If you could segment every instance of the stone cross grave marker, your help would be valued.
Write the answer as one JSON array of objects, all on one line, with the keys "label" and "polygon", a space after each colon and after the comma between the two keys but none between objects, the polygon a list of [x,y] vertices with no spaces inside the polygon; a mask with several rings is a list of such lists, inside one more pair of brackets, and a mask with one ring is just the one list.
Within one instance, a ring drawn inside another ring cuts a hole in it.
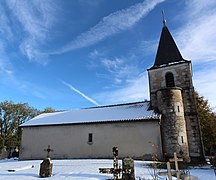
[{"label": "stone cross grave marker", "polygon": [[[180,173],[178,165],[178,162],[182,162],[183,160],[182,158],[178,158],[176,153],[174,153],[174,158],[170,159],[169,158],[169,162],[167,162],[167,172],[159,172],[158,175],[164,176],[168,176],[168,179],[171,180],[172,180],[172,175],[176,175],[177,176],[177,180],[180,180]],[[175,162],[175,171],[171,171],[170,161],[171,162]]]},{"label": "stone cross grave marker", "polygon": [[50,177],[52,176],[52,172],[53,164],[50,157],[50,152],[54,151],[50,148],[50,146],[49,144],[47,149],[44,149],[44,151],[47,151],[47,155],[46,157],[40,165],[40,169],[39,176],[43,178]]},{"label": "stone cross grave marker", "polygon": [[171,171],[171,169],[170,162],[167,162],[167,171],[165,172],[158,172],[158,175],[163,176],[168,176],[168,179],[171,180],[172,180],[172,174],[173,174],[175,173]]},{"label": "stone cross grave marker", "polygon": [[122,170],[121,168],[118,168],[118,149],[117,147],[113,147],[113,157],[114,155],[113,164],[113,168],[99,168],[99,171],[100,173],[113,174],[113,178],[114,180],[118,180],[119,178],[119,176]]},{"label": "stone cross grave marker", "polygon": [[50,146],[49,144],[47,149],[44,149],[44,151],[47,151],[47,158],[50,158],[50,152],[53,152],[53,149],[50,148]]},{"label": "stone cross grave marker", "polygon": [[178,162],[183,162],[183,159],[182,158],[178,158],[176,153],[174,153],[174,158],[170,159],[169,158],[169,162],[175,162],[175,168],[176,172],[175,172],[177,176],[177,180],[180,180],[180,173],[178,165]]},{"label": "stone cross grave marker", "polygon": [[167,171],[168,179],[171,180],[172,180],[171,168],[170,163],[171,162],[167,162]]}]

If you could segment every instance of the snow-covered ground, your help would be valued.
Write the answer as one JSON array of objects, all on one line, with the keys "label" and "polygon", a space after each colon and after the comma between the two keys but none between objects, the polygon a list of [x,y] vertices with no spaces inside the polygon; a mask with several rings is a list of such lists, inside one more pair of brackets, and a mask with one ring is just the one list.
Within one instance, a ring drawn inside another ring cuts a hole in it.
[{"label": "snow-covered ground", "polygon": [[[106,160],[86,159],[74,159],[72,160],[53,160],[53,176],[49,178],[44,178],[52,180],[54,179],[59,180],[65,179],[80,180],[88,179],[89,180],[104,180],[112,177],[112,175],[106,174],[99,174],[99,168],[108,168],[113,166],[113,161],[105,159]],[[43,160],[21,161],[16,160],[12,159],[7,160],[0,160],[0,179],[15,180],[21,180],[19,179],[26,180],[39,179],[39,174],[40,164]],[[152,179],[152,171],[147,165],[146,167],[146,162],[140,161],[135,161],[135,175],[137,180],[141,179],[143,180]],[[216,177],[212,168],[207,167],[203,168],[197,168],[189,169],[191,175],[197,176],[201,180],[216,180]],[[160,177],[161,180],[165,180],[165,177]],[[15,172],[10,172],[7,170],[15,170]],[[165,170],[160,170],[163,171]]]}]

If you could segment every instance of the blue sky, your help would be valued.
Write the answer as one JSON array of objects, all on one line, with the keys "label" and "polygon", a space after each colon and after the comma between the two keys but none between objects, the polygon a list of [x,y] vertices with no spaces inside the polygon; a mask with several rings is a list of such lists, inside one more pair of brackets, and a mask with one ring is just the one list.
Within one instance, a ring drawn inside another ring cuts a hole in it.
[{"label": "blue sky", "polygon": [[209,101],[212,108],[216,109],[216,95],[214,91],[216,87],[216,0],[104,0],[76,0],[72,1],[64,0],[2,0],[0,4],[0,90],[0,101],[11,100],[15,102],[27,102],[32,106],[39,109],[50,107],[59,110],[70,109],[93,106],[138,101],[149,99],[147,69],[153,64],[162,27],[162,19],[161,10],[164,9],[168,27],[176,42],[184,58],[192,61],[194,85],[197,91]]}]

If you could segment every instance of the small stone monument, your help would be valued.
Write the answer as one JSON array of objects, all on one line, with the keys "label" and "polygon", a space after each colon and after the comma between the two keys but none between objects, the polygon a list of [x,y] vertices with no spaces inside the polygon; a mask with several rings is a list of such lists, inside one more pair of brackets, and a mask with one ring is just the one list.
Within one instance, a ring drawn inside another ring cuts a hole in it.
[{"label": "small stone monument", "polygon": [[50,145],[48,145],[48,148],[43,151],[47,151],[47,156],[40,165],[40,169],[39,176],[43,178],[47,177],[51,177],[52,176],[52,172],[53,164],[50,157],[50,152],[54,150],[50,149]]},{"label": "small stone monument", "polygon": [[122,180],[135,180],[134,169],[134,160],[131,158],[127,157],[123,159],[122,162]]}]

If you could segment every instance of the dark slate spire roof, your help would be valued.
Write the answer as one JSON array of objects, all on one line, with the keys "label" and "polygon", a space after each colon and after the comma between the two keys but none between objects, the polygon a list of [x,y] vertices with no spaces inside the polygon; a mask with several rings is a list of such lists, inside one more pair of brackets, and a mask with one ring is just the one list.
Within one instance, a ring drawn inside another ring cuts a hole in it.
[{"label": "dark slate spire roof", "polygon": [[162,66],[175,63],[186,61],[187,60],[184,60],[177,46],[176,46],[175,42],[166,25],[166,23],[164,20],[163,23],[164,25],[162,30],[160,39],[156,56],[155,62],[152,68],[156,68]]}]

